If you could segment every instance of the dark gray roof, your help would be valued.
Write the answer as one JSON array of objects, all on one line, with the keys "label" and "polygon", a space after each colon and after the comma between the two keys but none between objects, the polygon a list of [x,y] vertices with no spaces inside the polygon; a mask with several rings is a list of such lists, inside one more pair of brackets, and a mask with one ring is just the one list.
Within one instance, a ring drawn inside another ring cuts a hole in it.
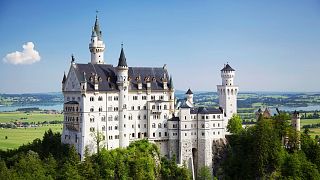
[{"label": "dark gray roof", "polygon": [[221,108],[218,109],[214,108],[198,107],[194,107],[196,108],[191,108],[190,111],[191,114],[222,114],[223,112]]},{"label": "dark gray roof", "polygon": [[124,52],[123,48],[121,48],[121,51],[118,63],[118,67],[127,67],[127,64]]},{"label": "dark gray roof", "polygon": [[180,108],[190,108],[190,107],[186,102],[185,100],[181,105]]},{"label": "dark gray roof", "polygon": [[[98,83],[98,91],[109,91],[118,90],[116,72],[117,74],[117,67],[113,67],[112,65],[106,64],[93,64],[90,63],[86,64],[76,64],[74,65],[77,76],[80,82],[87,81],[87,91],[94,91],[94,76],[97,72],[99,82]],[[168,73],[167,70],[161,67],[129,67],[128,74],[130,79],[129,90],[138,90],[138,84],[139,80],[139,75],[141,80],[142,86],[142,90],[147,90],[147,81],[150,81],[151,85],[151,90],[163,90],[163,84],[162,79],[164,76],[168,77]],[[168,87],[170,88],[172,84],[168,83]]]},{"label": "dark gray roof", "polygon": [[223,71],[236,71],[228,64],[227,63],[223,69],[220,70]]},{"label": "dark gray roof", "polygon": [[187,92],[185,93],[188,94],[193,94],[193,93],[190,88],[189,88]]}]

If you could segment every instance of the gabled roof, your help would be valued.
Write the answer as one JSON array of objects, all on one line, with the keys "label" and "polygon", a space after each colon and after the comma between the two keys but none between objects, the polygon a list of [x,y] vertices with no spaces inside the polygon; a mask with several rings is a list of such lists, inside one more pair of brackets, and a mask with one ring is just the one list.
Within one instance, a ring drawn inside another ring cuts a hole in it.
[{"label": "gabled roof", "polygon": [[[111,91],[118,90],[117,82],[117,67],[113,67],[112,65],[108,64],[93,64],[90,63],[86,64],[75,64],[73,65],[76,75],[80,82],[87,82],[87,91],[94,91],[94,83],[95,73],[98,77],[98,84],[99,91]],[[146,79],[150,79],[151,86],[151,90],[163,90],[163,83],[162,79],[164,74],[168,75],[167,70],[160,67],[128,67],[128,73],[130,80],[129,86],[129,90],[138,90],[139,77],[140,75],[140,81],[142,84],[142,90],[147,90],[147,83]],[[168,83],[168,87],[172,87],[170,83]]]},{"label": "gabled roof", "polygon": [[125,56],[123,48],[121,48],[121,51],[118,63],[118,67],[127,67],[126,57]]},{"label": "gabled roof", "polygon": [[185,100],[181,105],[180,108],[190,108],[190,107],[186,102]]},{"label": "gabled roof", "polygon": [[236,71],[228,64],[226,64],[223,69],[220,70],[222,71]]},{"label": "gabled roof", "polygon": [[193,93],[190,88],[189,88],[187,92],[185,93],[188,94],[193,94]]}]

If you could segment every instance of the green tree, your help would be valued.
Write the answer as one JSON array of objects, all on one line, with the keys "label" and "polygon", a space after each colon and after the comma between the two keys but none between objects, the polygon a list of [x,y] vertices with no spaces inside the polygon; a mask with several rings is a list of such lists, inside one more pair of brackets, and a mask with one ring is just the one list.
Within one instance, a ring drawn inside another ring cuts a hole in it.
[{"label": "green tree", "polygon": [[213,179],[212,174],[210,171],[209,167],[205,166],[204,166],[200,168],[198,174],[198,178],[196,179],[201,180],[211,180]]},{"label": "green tree", "polygon": [[235,134],[237,134],[243,130],[242,125],[242,120],[240,116],[238,115],[233,115],[231,119],[229,121],[227,127],[228,132]]}]

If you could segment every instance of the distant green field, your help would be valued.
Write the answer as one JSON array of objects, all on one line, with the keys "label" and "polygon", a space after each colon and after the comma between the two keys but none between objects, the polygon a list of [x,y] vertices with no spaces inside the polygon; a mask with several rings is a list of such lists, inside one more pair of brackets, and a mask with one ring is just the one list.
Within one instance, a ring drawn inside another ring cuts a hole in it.
[{"label": "distant green field", "polygon": [[301,128],[305,125],[313,124],[317,124],[320,123],[320,119],[301,119],[300,123],[301,127]]},{"label": "distant green field", "polygon": [[[55,125],[46,125],[41,127],[31,128],[27,128],[7,129],[0,129],[0,149],[4,149],[3,150],[16,148],[22,145],[22,144],[26,144],[33,141],[34,139],[38,138],[42,139],[43,136],[45,131],[49,130],[51,128],[53,132],[62,132],[62,124],[57,124]],[[5,139],[5,136],[7,136],[7,139]]]},{"label": "distant green field", "polygon": [[13,122],[17,121],[26,122],[38,122],[49,121],[58,120],[63,121],[63,115],[61,114],[46,114],[38,112],[27,113],[21,112],[1,112],[0,115],[0,123]]}]

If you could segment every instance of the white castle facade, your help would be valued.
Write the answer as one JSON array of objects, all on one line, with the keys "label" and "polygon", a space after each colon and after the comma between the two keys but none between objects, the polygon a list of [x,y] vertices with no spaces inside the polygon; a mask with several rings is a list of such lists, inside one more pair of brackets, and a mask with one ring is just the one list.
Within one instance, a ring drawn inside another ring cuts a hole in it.
[{"label": "white castle facade", "polygon": [[91,54],[91,62],[84,64],[75,63],[73,56],[68,74],[63,76],[62,89],[64,97],[64,121],[62,137],[62,143],[74,145],[82,159],[87,148],[93,154],[97,150],[95,137],[99,133],[104,138],[100,145],[108,149],[112,149],[120,147],[125,148],[132,142],[137,140],[146,139],[158,145],[162,155],[170,158],[175,156],[179,164],[186,163],[192,170],[204,166],[213,167],[212,161],[213,157],[212,148],[214,141],[225,138],[227,123],[231,116],[237,112],[237,101],[238,87],[234,85],[235,70],[231,68],[229,64],[225,65],[221,72],[222,84],[217,86],[220,108],[195,107],[193,100],[193,92],[189,89],[186,94],[186,98],[176,103],[172,76],[170,76],[166,67],[129,67],[122,47],[117,67],[106,63],[103,57],[105,48],[97,17],[93,28],[89,47]]}]

